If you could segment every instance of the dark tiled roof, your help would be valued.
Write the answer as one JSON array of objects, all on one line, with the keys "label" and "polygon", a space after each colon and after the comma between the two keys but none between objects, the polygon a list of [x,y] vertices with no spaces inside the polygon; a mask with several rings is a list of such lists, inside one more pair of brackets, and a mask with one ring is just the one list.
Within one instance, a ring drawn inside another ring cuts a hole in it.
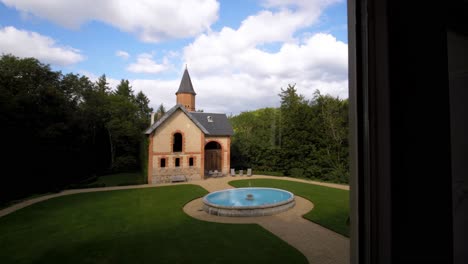
[{"label": "dark tiled roof", "polygon": [[176,93],[176,94],[183,93],[188,93],[196,95],[195,91],[194,91],[190,76],[187,69],[185,69],[180,85],[178,90]]},{"label": "dark tiled roof", "polygon": [[[193,112],[189,112],[180,104],[178,104],[165,113],[165,115],[147,129],[144,134],[148,135],[151,134],[155,129],[161,125],[166,121],[179,109],[185,113],[201,130],[205,135],[216,136],[229,136],[233,135],[233,130],[231,125],[228,120],[227,116],[225,114],[213,113]],[[212,122],[207,121],[210,119]]]},{"label": "dark tiled roof", "polygon": [[156,122],[148,128],[145,132],[146,136],[147,135],[151,134],[154,130],[162,124],[179,109],[185,113],[202,131],[203,133],[208,134],[208,131],[195,119],[193,117],[185,108],[182,104],[178,104],[172,108],[168,111]]},{"label": "dark tiled roof", "polygon": [[[231,125],[228,120],[227,116],[224,114],[214,113],[194,112],[189,113],[208,131],[208,135],[215,136],[229,136],[233,135],[233,129]],[[213,122],[209,122],[210,119]]]}]

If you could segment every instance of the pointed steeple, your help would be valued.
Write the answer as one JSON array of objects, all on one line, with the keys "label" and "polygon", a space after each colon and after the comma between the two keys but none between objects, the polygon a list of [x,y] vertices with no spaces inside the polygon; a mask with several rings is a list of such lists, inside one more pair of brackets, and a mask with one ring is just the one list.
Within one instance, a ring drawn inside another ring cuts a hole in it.
[{"label": "pointed steeple", "polygon": [[179,104],[183,105],[188,111],[193,112],[195,111],[195,98],[196,94],[193,88],[193,86],[186,66],[178,91],[176,93],[176,103]]},{"label": "pointed steeple", "polygon": [[180,93],[186,93],[196,95],[195,91],[194,91],[190,76],[189,75],[187,68],[186,66],[178,91],[177,90],[176,95]]}]

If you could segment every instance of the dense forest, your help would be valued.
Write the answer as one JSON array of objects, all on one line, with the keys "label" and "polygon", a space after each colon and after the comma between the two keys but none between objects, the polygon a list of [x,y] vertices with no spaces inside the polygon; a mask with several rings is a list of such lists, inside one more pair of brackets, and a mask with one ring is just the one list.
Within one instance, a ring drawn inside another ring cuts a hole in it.
[{"label": "dense forest", "polygon": [[[115,89],[111,89],[104,74],[95,83],[85,76],[71,73],[63,74],[32,58],[21,59],[11,55],[1,55],[0,60],[0,135],[3,155],[0,191],[0,204],[34,194],[59,191],[74,184],[86,182],[104,174],[131,171],[146,171],[147,153],[147,141],[143,132],[149,126],[151,111],[148,98],[141,92],[135,94],[128,80],[122,80]],[[348,101],[315,92],[311,101],[298,94],[296,88],[291,85],[280,92],[281,107],[261,109],[229,117],[235,133],[232,139],[231,152],[231,166],[237,168],[254,168],[253,172],[301,177],[344,183],[348,183]],[[162,105],[157,110],[159,117],[166,111]]]},{"label": "dense forest", "polygon": [[2,55],[0,59],[0,109],[2,161],[0,192],[0,203],[33,194],[60,190],[72,184],[106,173],[140,170],[146,160],[146,140],[143,132],[149,125],[149,120],[152,110],[149,106],[149,100],[141,91],[135,95],[127,80],[122,80],[115,90],[111,90],[104,74],[94,83],[86,77],[75,74],[62,74],[32,58],[21,59],[10,55]]},{"label": "dense forest", "polygon": [[348,183],[349,174],[348,147],[348,99],[344,100],[327,95],[323,95],[317,90],[311,100],[307,100],[303,95],[299,95],[294,85],[289,85],[286,89],[282,89],[280,94],[281,104],[280,108],[264,108],[229,117],[235,133],[232,139],[231,152],[231,166],[238,168],[253,168],[255,172],[274,175],[283,175],[343,183]]}]

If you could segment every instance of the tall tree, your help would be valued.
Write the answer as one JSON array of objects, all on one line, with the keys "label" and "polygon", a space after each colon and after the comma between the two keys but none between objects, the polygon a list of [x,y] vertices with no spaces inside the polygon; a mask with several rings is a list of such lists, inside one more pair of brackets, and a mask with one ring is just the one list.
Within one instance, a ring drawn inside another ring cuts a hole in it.
[{"label": "tall tree", "polygon": [[323,162],[322,167],[328,168],[328,173],[326,173],[326,177],[343,182],[347,181],[349,175],[348,148],[348,101],[326,95],[321,95],[318,89],[314,94],[313,105],[316,109],[316,115],[318,116],[320,124],[319,142],[321,147],[320,150],[320,156]]},{"label": "tall tree", "polygon": [[131,86],[130,85],[128,80],[124,80],[123,78],[119,84],[120,85],[117,85],[115,93],[117,95],[122,96],[131,100],[134,100],[135,98],[134,93]]},{"label": "tall tree", "polygon": [[267,108],[243,113],[229,118],[235,132],[232,138],[231,155],[233,167],[252,167],[258,171],[276,172],[295,177],[306,177],[336,182],[346,183],[348,179],[348,144],[347,140],[348,128],[347,112],[348,108],[347,100],[343,100],[326,95],[321,95],[318,91],[314,93],[314,97],[310,101],[298,93],[294,85],[288,85],[287,89],[282,89],[280,94],[281,106],[277,109]]},{"label": "tall tree", "polygon": [[138,169],[138,164],[146,158],[139,154],[147,152],[140,149],[145,141],[142,132],[149,123],[149,115],[152,110],[149,106],[149,100],[141,91],[136,97],[127,80],[122,80],[116,91],[112,94],[104,74],[94,84],[86,77],[70,73],[62,76],[61,72],[52,71],[50,67],[32,58],[21,59],[10,55],[2,55],[0,59],[0,121],[2,125],[0,132],[0,143],[5,154],[1,177],[0,192],[0,203],[35,193],[59,190],[72,183],[78,182],[94,174],[99,174]]},{"label": "tall tree", "polygon": [[302,177],[306,169],[305,162],[302,161],[309,158],[314,149],[311,139],[313,138],[313,131],[309,131],[311,127],[308,122],[313,122],[314,118],[308,105],[308,101],[303,96],[298,94],[295,85],[290,85],[285,89],[281,89],[281,93],[279,95],[281,99],[281,151],[281,158],[283,171],[288,175],[291,174],[297,174]]},{"label": "tall tree", "polygon": [[106,94],[110,92],[109,82],[108,84],[107,80],[106,75],[104,74],[100,76],[96,82],[96,87],[97,91],[102,92],[100,93]]},{"label": "tall tree", "polygon": [[82,157],[79,148],[82,142],[82,132],[75,114],[78,110],[76,101],[71,100],[69,89],[64,89],[61,85],[62,76],[60,72],[54,72],[49,67],[32,58],[20,59],[10,55],[0,56],[0,120],[2,124],[0,131],[1,146],[4,153],[0,189],[0,202],[21,197],[31,193],[58,190],[86,172],[86,166],[79,166]]},{"label": "tall tree", "polygon": [[139,91],[135,99],[135,103],[137,104],[138,108],[138,117],[140,120],[141,126],[140,124],[141,129],[145,129],[149,125],[150,121],[150,117],[153,110],[150,106],[149,108],[149,102],[150,102],[147,96],[141,91]]}]

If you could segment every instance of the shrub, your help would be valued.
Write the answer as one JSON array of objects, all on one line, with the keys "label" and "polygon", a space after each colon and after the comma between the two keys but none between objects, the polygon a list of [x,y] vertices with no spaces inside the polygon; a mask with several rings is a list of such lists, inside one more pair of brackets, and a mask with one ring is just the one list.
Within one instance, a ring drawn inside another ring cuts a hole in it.
[{"label": "shrub", "polygon": [[137,167],[137,161],[135,157],[133,156],[119,156],[121,157],[117,157],[113,165],[113,171],[117,172],[130,171],[134,171]]},{"label": "shrub", "polygon": [[300,168],[292,168],[289,170],[289,174],[293,177],[304,177],[304,169]]}]

